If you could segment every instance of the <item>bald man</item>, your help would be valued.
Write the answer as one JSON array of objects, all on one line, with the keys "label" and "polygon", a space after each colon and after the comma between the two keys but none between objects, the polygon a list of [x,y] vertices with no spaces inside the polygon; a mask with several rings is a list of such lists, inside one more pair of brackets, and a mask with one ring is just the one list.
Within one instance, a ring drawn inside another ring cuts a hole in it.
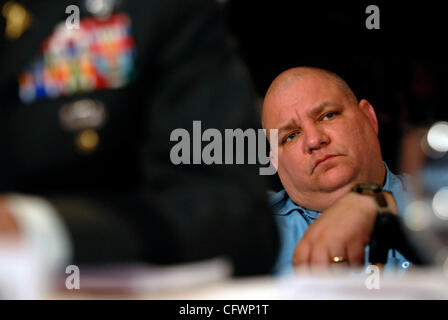
[{"label": "bald man", "polygon": [[[386,210],[396,215],[402,212],[407,196],[403,179],[391,173],[383,161],[378,137],[378,122],[373,106],[366,100],[359,101],[344,80],[335,74],[325,70],[305,67],[286,70],[275,79],[266,93],[262,113],[262,122],[265,129],[278,129],[278,156],[271,155],[271,159],[277,170],[284,189],[271,197],[281,237],[281,248],[276,268],[279,273],[291,271],[293,266],[306,265],[326,267],[336,264],[360,266],[366,262],[369,242],[378,214],[379,206],[369,189],[376,188],[384,197]],[[386,268],[408,268],[409,262],[396,250],[389,250]],[[350,192],[360,183],[369,184],[356,192]]]}]

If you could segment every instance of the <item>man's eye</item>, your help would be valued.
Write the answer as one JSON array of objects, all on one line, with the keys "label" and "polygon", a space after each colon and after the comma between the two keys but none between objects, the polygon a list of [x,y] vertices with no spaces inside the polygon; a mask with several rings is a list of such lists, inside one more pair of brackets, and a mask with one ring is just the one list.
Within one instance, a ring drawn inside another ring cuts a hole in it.
[{"label": "man's eye", "polygon": [[331,112],[327,114],[321,119],[325,120],[329,120],[335,117],[336,113],[335,112]]},{"label": "man's eye", "polygon": [[293,134],[288,135],[286,139],[285,138],[285,142],[288,142],[292,140],[297,134],[298,133],[291,133]]}]

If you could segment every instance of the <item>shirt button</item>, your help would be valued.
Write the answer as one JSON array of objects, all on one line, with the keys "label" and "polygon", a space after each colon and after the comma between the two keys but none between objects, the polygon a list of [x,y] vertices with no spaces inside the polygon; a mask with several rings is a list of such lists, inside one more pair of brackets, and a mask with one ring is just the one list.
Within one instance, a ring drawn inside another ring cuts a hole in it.
[{"label": "shirt button", "polygon": [[402,263],[402,268],[406,269],[409,268],[410,264],[408,261],[406,261]]}]

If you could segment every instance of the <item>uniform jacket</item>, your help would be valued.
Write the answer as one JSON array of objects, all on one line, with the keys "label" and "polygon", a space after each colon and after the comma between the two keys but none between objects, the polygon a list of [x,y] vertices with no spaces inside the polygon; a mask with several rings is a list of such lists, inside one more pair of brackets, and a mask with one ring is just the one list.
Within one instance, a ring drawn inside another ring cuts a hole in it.
[{"label": "uniform jacket", "polygon": [[[54,205],[68,228],[74,247],[74,261],[78,263],[97,263],[141,260],[157,263],[173,263],[222,256],[231,257],[238,274],[264,273],[271,269],[276,255],[277,244],[275,226],[269,213],[263,186],[256,167],[239,165],[172,165],[169,157],[171,146],[170,133],[178,127],[191,131],[193,120],[200,120],[203,128],[246,128],[254,126],[256,117],[252,90],[245,70],[231,47],[218,4],[213,1],[190,0],[117,1],[112,16],[116,18],[121,29],[112,37],[121,37],[123,47],[113,49],[117,66],[124,73],[108,78],[107,72],[118,72],[109,65],[105,78],[89,87],[88,68],[78,62],[79,74],[71,70],[67,77],[74,77],[78,86],[72,93],[66,93],[54,84],[54,88],[43,93],[28,83],[35,69],[52,63],[45,59],[57,34],[57,26],[67,20],[66,6],[73,5],[79,6],[82,30],[95,16],[87,10],[84,1],[47,1],[19,1],[31,16],[32,22],[19,38],[12,40],[2,35],[0,57],[0,193],[17,192],[42,196]],[[81,56],[80,49],[65,43],[57,45],[67,49],[66,58],[71,54]],[[108,57],[107,48],[102,47],[101,57]],[[2,32],[7,24],[2,16]],[[97,69],[102,61],[94,61]],[[103,46],[107,39],[97,41]]]}]

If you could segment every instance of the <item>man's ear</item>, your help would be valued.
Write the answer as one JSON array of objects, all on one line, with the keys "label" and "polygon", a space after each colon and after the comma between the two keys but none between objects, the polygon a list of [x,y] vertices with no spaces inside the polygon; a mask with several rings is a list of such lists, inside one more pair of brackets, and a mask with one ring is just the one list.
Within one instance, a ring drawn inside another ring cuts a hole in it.
[{"label": "man's ear", "polygon": [[278,152],[274,152],[270,151],[269,154],[270,160],[276,171],[278,171]]},{"label": "man's ear", "polygon": [[359,106],[361,110],[365,115],[369,121],[377,136],[379,131],[378,126],[378,122],[377,117],[375,111],[373,107],[367,100],[363,99],[359,102]]}]

